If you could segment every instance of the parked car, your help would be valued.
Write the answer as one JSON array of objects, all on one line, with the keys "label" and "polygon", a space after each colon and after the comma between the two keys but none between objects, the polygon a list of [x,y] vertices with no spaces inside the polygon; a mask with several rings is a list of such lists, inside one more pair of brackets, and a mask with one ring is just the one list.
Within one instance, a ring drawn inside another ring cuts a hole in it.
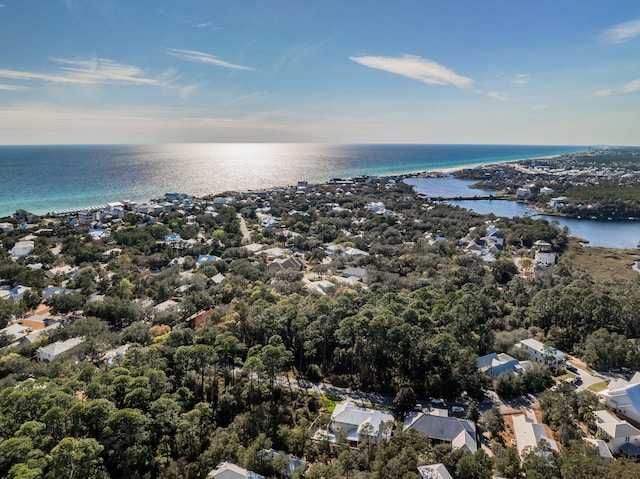
[{"label": "parked car", "polygon": [[567,364],[565,368],[569,371],[573,372],[574,373],[578,373],[578,371],[576,367],[571,364]]}]

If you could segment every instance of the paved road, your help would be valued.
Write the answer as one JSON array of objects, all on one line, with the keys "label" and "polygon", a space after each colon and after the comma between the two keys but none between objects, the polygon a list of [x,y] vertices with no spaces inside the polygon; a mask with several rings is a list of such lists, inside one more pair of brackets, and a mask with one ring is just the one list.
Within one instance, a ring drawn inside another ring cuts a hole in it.
[{"label": "paved road", "polygon": [[583,363],[575,358],[571,356],[566,356],[570,363],[577,367],[578,373],[582,380],[582,384],[577,387],[577,391],[581,391],[587,389],[592,385],[596,383],[601,382],[608,379],[600,374],[600,373],[589,370],[587,366]]},{"label": "paved road", "polygon": [[342,388],[324,382],[314,383],[308,380],[291,378],[280,376],[276,379],[276,383],[282,387],[290,387],[296,389],[303,389],[307,391],[313,391],[319,394],[326,394],[343,398],[349,398],[353,400],[357,403],[378,405],[391,408],[393,403],[394,397],[376,393],[368,393],[348,388]]}]

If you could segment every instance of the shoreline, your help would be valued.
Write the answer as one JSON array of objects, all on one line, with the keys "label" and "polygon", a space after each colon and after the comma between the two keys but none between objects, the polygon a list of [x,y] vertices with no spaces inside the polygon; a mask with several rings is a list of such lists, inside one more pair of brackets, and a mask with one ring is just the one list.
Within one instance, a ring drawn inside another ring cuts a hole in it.
[{"label": "shoreline", "polygon": [[[459,171],[500,164],[506,164],[535,159],[556,158],[579,153],[580,151],[575,152],[544,156],[532,155],[526,155],[513,160],[513,158],[493,161],[478,161],[471,163],[443,168],[436,166],[432,168],[423,168],[407,172],[383,174],[368,174],[362,171],[357,174],[352,174],[344,179],[362,176],[377,178],[392,178],[396,179],[447,176]],[[13,211],[0,212],[0,218],[12,217],[19,209],[38,216],[45,216],[55,212],[67,210],[86,210],[91,208],[95,205],[118,201],[131,200],[142,203],[148,202],[173,189],[170,185],[166,191],[156,193],[146,198],[140,195],[133,194],[126,194],[118,198],[114,196],[96,196],[96,200],[84,205],[70,206],[74,202],[58,205],[54,204],[52,208],[29,208],[29,206],[19,206]],[[202,198],[208,196],[222,195],[230,191],[265,191],[288,187],[287,185],[277,184],[262,188],[225,188],[219,191],[214,189],[205,193],[184,193],[195,198]],[[316,185],[325,185],[331,183],[330,177],[321,181],[310,183]],[[305,178],[299,178],[299,182]]]}]

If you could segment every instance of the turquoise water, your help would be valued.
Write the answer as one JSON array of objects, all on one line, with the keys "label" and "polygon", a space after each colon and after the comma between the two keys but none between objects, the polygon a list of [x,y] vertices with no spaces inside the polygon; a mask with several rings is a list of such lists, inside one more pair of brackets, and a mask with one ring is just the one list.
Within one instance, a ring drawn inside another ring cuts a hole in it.
[{"label": "turquoise water", "polygon": [[63,146],[0,146],[0,217],[11,214],[20,208],[39,214],[61,209],[89,206],[125,199],[141,201],[162,196],[166,192],[179,192],[199,196],[237,190],[261,189],[294,184],[302,179],[316,184],[337,177],[347,177],[359,175],[386,175],[451,168],[475,164],[557,155],[585,150],[578,146],[468,145],[332,145],[310,144],[171,144],[167,145],[85,145]]}]

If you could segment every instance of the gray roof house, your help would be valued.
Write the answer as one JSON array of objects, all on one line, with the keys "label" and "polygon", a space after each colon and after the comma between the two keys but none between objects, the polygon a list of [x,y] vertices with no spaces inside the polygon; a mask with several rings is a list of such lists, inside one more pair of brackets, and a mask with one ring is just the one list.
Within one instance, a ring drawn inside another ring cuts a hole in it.
[{"label": "gray roof house", "polygon": [[598,410],[594,412],[597,429],[606,433],[609,438],[607,445],[613,454],[620,454],[627,457],[631,457],[636,459],[640,458],[640,431],[626,420],[622,420],[613,414],[606,410]]},{"label": "gray roof house", "polygon": [[264,476],[254,473],[234,464],[227,462],[222,462],[214,469],[207,474],[207,479],[266,479]]},{"label": "gray roof house", "polygon": [[74,347],[84,342],[84,338],[71,338],[65,341],[59,341],[40,348],[37,351],[37,359],[41,362],[50,362],[57,358],[60,355],[68,351]]},{"label": "gray roof house", "polygon": [[495,379],[501,374],[508,371],[520,372],[531,364],[529,361],[522,362],[505,353],[491,353],[489,354],[478,358],[477,363],[477,367],[479,371],[488,374],[491,378]]},{"label": "gray roof house", "polygon": [[521,457],[529,450],[534,448],[543,441],[546,441],[550,448],[556,451],[558,450],[556,442],[548,437],[543,424],[540,424],[523,414],[524,415],[513,416],[513,426],[516,438],[516,444]]},{"label": "gray roof house", "polygon": [[417,413],[419,414],[409,416],[405,421],[404,430],[414,429],[437,441],[451,443],[453,449],[460,449],[474,453],[477,451],[476,427],[472,421],[453,417],[447,417],[429,414]]},{"label": "gray roof house", "polygon": [[387,412],[357,406],[348,400],[346,400],[336,405],[331,417],[331,430],[336,434],[341,430],[345,433],[347,441],[359,443],[370,441],[379,443],[386,433],[381,430],[381,425],[389,422],[393,422],[394,418],[392,414]]}]

